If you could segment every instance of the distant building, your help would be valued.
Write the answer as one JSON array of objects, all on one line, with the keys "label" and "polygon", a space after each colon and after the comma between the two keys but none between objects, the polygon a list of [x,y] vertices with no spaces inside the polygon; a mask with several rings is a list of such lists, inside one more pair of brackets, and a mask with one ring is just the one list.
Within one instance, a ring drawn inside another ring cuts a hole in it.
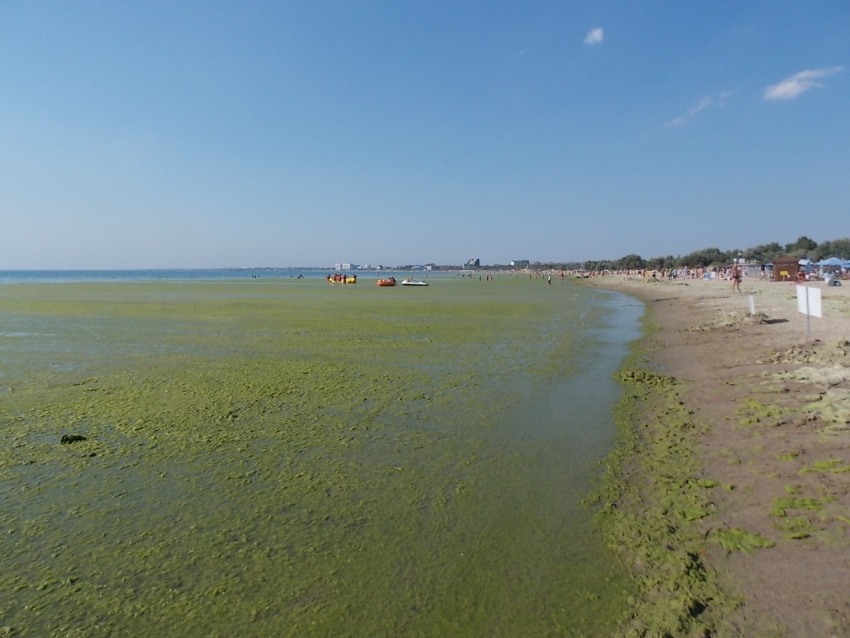
[{"label": "distant building", "polygon": [[349,263],[343,263],[339,264],[334,264],[334,271],[347,271],[359,269],[358,265]]},{"label": "distant building", "polygon": [[529,260],[514,260],[510,262],[510,265],[516,267],[526,267],[530,264]]}]

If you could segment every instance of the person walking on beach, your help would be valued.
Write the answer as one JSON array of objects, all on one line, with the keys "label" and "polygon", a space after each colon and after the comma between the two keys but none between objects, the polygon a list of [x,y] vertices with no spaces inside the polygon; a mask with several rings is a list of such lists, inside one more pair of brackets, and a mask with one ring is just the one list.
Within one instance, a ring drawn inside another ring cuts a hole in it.
[{"label": "person walking on beach", "polygon": [[740,286],[742,278],[740,268],[737,262],[733,264],[731,272],[731,277],[733,281],[733,291],[737,290],[740,294],[741,290]]}]

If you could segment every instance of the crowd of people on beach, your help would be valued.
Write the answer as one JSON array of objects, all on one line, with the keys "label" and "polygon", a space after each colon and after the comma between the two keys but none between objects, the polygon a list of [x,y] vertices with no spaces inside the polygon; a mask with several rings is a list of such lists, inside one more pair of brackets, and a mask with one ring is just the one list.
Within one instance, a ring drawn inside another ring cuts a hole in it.
[{"label": "crowd of people on beach", "polygon": [[[753,276],[748,269],[736,262],[729,266],[707,268],[703,267],[689,268],[689,267],[662,269],[637,269],[592,271],[587,275],[591,277],[610,275],[617,275],[627,279],[634,279],[646,281],[667,281],[708,280],[731,281],[734,289],[740,290],[740,282],[746,278]],[[826,276],[837,279],[843,279],[850,278],[850,272],[841,269],[825,270],[822,274],[816,270],[808,271],[802,267],[797,270],[796,276],[792,279],[796,283],[821,280]],[[764,265],[760,265],[758,275],[759,279],[765,281],[774,281],[774,274]]]},{"label": "crowd of people on beach", "polygon": [[[735,262],[728,266],[667,268],[663,269],[605,269],[594,270],[572,269],[548,269],[498,271],[502,274],[508,274],[517,277],[524,275],[531,279],[544,278],[550,286],[555,278],[562,281],[566,278],[593,278],[605,276],[619,276],[624,279],[641,280],[646,282],[708,280],[731,282],[733,290],[741,291],[740,285],[745,279],[755,277],[762,281],[775,281],[771,266],[764,264],[759,265],[757,275],[752,264],[747,265]],[[811,281],[836,280],[832,285],[840,285],[840,279],[850,279],[850,269],[825,267],[819,271],[815,269],[808,270],[801,266],[791,281],[798,284]],[[462,271],[459,276],[472,278],[474,274]],[[488,282],[493,280],[493,274],[487,273],[485,278]],[[479,275],[479,280],[484,280],[485,276]]]}]

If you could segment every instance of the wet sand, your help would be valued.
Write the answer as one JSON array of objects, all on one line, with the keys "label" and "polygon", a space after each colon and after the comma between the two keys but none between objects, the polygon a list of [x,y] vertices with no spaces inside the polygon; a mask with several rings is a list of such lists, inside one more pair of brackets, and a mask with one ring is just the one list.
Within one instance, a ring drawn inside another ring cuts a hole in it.
[{"label": "wet sand", "polygon": [[[714,635],[809,637],[850,635],[850,365],[850,285],[827,287],[821,282],[810,283],[822,293],[824,318],[810,318],[810,337],[806,339],[806,317],[798,311],[794,285],[744,280],[742,294],[732,291],[731,282],[706,280],[642,282],[613,275],[587,280],[586,285],[623,291],[641,298],[647,304],[650,328],[644,347],[651,367],[679,383],[678,399],[696,427],[692,436],[699,465],[697,471],[705,485],[713,485],[703,513],[693,521],[697,565],[727,594],[718,605],[708,600],[707,607],[723,620],[714,626]],[[753,298],[756,314],[749,317],[749,295]],[[698,617],[703,611],[699,604],[688,613]]]}]

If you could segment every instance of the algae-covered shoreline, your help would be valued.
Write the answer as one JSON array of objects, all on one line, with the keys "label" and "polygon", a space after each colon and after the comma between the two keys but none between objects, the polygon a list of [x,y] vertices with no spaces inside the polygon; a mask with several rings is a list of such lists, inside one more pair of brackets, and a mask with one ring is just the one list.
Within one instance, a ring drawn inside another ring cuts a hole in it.
[{"label": "algae-covered shoreline", "polygon": [[[534,280],[455,281],[421,291],[337,288],[297,282],[20,286],[0,291],[1,416],[7,444],[0,454],[4,564],[0,624],[16,635],[377,635],[608,635],[623,615],[632,586],[602,542],[581,500],[615,434],[608,409],[620,390],[611,378],[640,315],[621,298],[564,284],[548,287]],[[62,435],[86,437],[63,445]]]},{"label": "algae-covered shoreline", "polygon": [[811,322],[812,338],[807,337],[807,318],[798,312],[793,286],[745,279],[740,294],[728,282],[711,280],[651,281],[614,276],[593,279],[587,284],[634,294],[646,302],[653,325],[620,375],[631,389],[621,407],[622,447],[608,460],[612,470],[597,503],[604,529],[636,577],[641,595],[635,598],[632,619],[623,630],[634,635],[782,636],[788,638],[845,635],[850,627],[847,496],[850,479],[847,434],[850,429],[845,397],[848,391],[848,289],[808,283],[822,289],[824,316]]},{"label": "algae-covered shoreline", "polygon": [[714,510],[713,491],[722,488],[717,481],[705,476],[698,448],[705,426],[681,401],[685,384],[656,370],[645,353],[647,334],[616,375],[626,389],[615,410],[619,433],[617,447],[605,460],[606,469],[599,488],[587,501],[595,508],[598,522],[611,548],[618,553],[637,584],[637,595],[628,599],[633,611],[617,632],[628,637],[659,636],[666,637],[727,635],[729,615],[741,604],[741,599],[721,583],[714,569],[706,564],[704,557],[710,544],[752,541],[755,537],[743,539],[707,532],[701,522]]}]

